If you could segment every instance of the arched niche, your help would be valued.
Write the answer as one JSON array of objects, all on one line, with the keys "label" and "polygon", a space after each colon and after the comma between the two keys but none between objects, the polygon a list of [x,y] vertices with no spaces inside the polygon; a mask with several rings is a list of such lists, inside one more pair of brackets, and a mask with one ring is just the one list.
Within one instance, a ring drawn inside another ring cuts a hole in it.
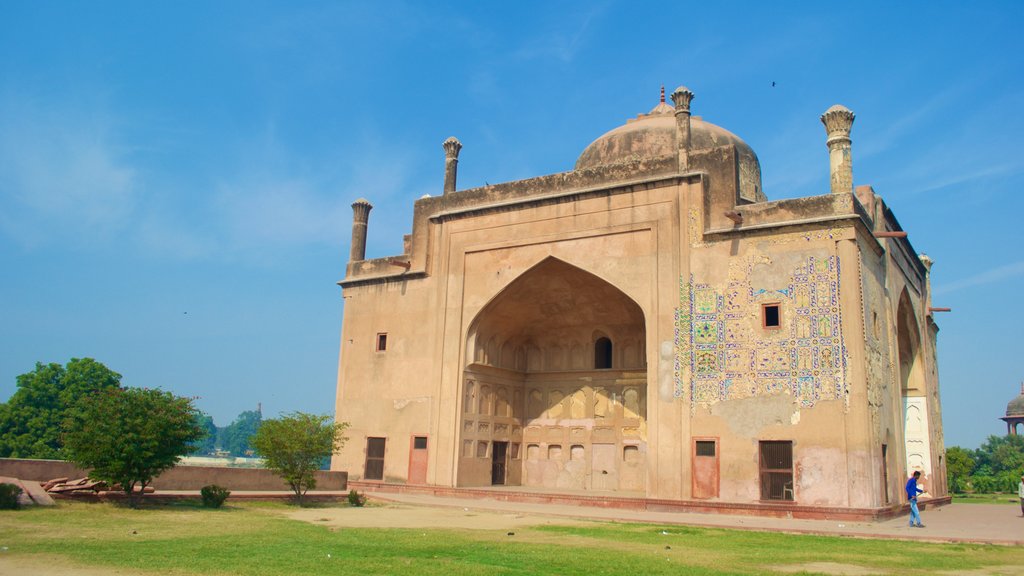
[{"label": "arched niche", "polygon": [[897,313],[897,334],[900,380],[901,388],[905,394],[916,395],[923,395],[925,390],[923,371],[920,360],[921,356],[920,349],[920,326],[916,317],[908,292],[905,288],[901,293]]},{"label": "arched niche", "polygon": [[[645,316],[640,306],[620,289],[596,275],[551,256],[519,275],[480,309],[467,328],[464,384],[475,383],[464,391],[468,405],[475,396],[477,412],[466,418],[473,425],[460,428],[463,442],[523,442],[527,458],[513,464],[521,468],[510,473],[508,484],[552,487],[585,486],[585,477],[593,472],[589,457],[579,461],[564,457],[561,448],[576,447],[575,455],[588,454],[592,445],[616,452],[625,427],[634,430],[643,429],[646,411]],[[459,485],[488,485],[491,481],[489,460],[494,453],[475,450],[459,462]],[[618,479],[616,459],[598,462]],[[617,489],[617,483],[609,481],[594,489]],[[603,346],[605,355],[600,365],[594,364]],[[505,408],[506,399],[512,400],[511,408]]]},{"label": "arched niche", "polygon": [[922,471],[926,477],[931,475],[931,436],[928,418],[928,406],[927,389],[921,350],[921,328],[914,310],[914,303],[905,287],[900,295],[896,318],[899,372],[903,409],[903,432],[906,457],[906,473],[909,474],[916,470]]},{"label": "arched niche", "polygon": [[[606,337],[612,350],[626,343],[633,348],[631,359],[634,364],[623,368],[638,368],[643,354],[635,348],[636,343],[643,343],[645,322],[643,311],[637,303],[615,286],[598,276],[553,257],[549,257],[519,276],[485,305],[471,323],[467,340],[467,357],[488,365],[528,371],[557,371],[582,368],[593,369],[592,365],[580,366],[575,351],[576,343],[596,344],[597,338]],[[507,362],[503,353],[500,362],[497,351],[509,344],[525,346],[525,361]]]}]

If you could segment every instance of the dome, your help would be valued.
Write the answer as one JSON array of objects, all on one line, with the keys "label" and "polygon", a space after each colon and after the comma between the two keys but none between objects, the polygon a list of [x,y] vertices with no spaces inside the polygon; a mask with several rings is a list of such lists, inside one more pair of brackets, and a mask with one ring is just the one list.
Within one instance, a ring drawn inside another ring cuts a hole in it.
[{"label": "dome", "polygon": [[1024,391],[1023,389],[1021,395],[1009,402],[1007,406],[1006,413],[1006,417],[1015,417],[1024,416]]},{"label": "dome", "polygon": [[[636,159],[647,159],[676,154],[676,121],[673,108],[662,102],[649,113],[630,120],[624,125],[608,132],[590,144],[578,158],[575,168],[577,170],[618,163]],[[739,137],[716,125],[703,121],[699,116],[691,116],[691,141],[690,150],[705,150],[735,145],[739,156],[752,158],[756,163],[756,156],[751,148]]]}]

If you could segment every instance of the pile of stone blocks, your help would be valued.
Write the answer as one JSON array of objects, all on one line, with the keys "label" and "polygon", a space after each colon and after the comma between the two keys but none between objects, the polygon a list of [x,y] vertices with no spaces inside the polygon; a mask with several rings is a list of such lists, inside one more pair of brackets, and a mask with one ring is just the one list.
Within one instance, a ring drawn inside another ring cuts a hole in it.
[{"label": "pile of stone blocks", "polygon": [[92,480],[87,477],[71,480],[65,477],[50,480],[42,484],[42,488],[49,493],[69,494],[80,493],[85,493],[94,494],[103,491],[109,490],[107,482]]},{"label": "pile of stone blocks", "polygon": [[[104,496],[110,492],[122,493],[124,488],[119,484],[108,485],[105,481],[93,480],[87,477],[72,480],[65,477],[53,479],[42,484],[42,487],[46,492],[70,496],[83,495],[97,495]],[[145,493],[153,493],[156,489],[147,485],[143,491]]]},{"label": "pile of stone blocks", "polygon": [[49,506],[54,505],[54,501],[43,487],[38,482],[8,477],[4,477],[0,476],[0,483],[12,484],[21,488],[22,492],[19,497],[19,502],[20,506],[37,505]]}]

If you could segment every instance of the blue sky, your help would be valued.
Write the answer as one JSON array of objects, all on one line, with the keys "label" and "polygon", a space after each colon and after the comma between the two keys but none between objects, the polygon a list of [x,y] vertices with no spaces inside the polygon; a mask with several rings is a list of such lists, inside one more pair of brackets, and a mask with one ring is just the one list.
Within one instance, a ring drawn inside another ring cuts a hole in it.
[{"label": "blue sky", "polygon": [[443,188],[443,139],[454,134],[461,140],[460,189],[568,170],[589,142],[657,103],[659,88],[685,84],[696,93],[694,112],[744,138],[758,152],[770,200],[828,193],[828,159],[820,113],[839,102],[858,114],[852,135],[855,183],[872,185],[893,208],[916,249],[933,257],[934,305],[954,308],[939,318],[940,375],[947,445],[975,447],[988,435],[1006,432],[999,418],[1024,379],[1021,312],[1024,168],[1019,140],[1024,131],[1024,52],[1017,41],[1024,2],[795,3],[489,2],[60,2],[8,0],[0,7],[0,398],[14,393],[16,376],[44,363],[92,356],[122,374],[126,386],[159,386],[191,397],[221,425],[261,402],[266,416],[294,410],[332,412],[343,302],[339,286],[349,249],[351,202],[362,196],[372,201],[367,256],[397,255],[411,226],[413,200]]}]

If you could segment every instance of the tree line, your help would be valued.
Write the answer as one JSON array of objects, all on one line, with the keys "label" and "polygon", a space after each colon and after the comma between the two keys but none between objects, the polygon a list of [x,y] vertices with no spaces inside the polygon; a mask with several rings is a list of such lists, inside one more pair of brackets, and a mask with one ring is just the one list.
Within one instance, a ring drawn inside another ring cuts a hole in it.
[{"label": "tree line", "polygon": [[215,426],[211,417],[196,409],[191,398],[180,397],[159,389],[121,387],[121,375],[90,358],[70,360],[66,365],[37,363],[34,371],[17,376],[17,389],[8,401],[0,404],[0,457],[67,460],[89,470],[89,477],[118,485],[132,498],[162,472],[177,464],[185,454],[226,453],[237,456],[259,456],[265,459],[266,466],[281,475],[301,502],[306,490],[315,487],[314,471],[344,444],[343,432],[347,424],[333,422],[333,418],[296,412],[263,422],[261,411],[245,411],[224,429]]},{"label": "tree line", "polygon": [[956,446],[946,448],[946,462],[948,482],[951,491],[955,493],[1015,493],[1024,470],[1024,436],[1015,435],[997,436],[991,436],[976,450],[966,449]]},{"label": "tree line", "polygon": [[[110,389],[120,388],[122,376],[92,358],[70,360],[65,366],[55,363],[37,363],[34,371],[17,376],[17,390],[6,403],[0,403],[0,457],[44,459],[65,459],[61,437],[63,423],[77,414],[79,401]],[[202,438],[193,442],[189,453],[195,455],[218,455],[240,457],[252,457],[255,451],[250,441],[263,422],[261,412],[257,410],[243,412],[227,426],[217,427],[210,416],[195,408],[195,423],[203,433]]]},{"label": "tree line", "polygon": [[202,441],[198,442],[190,455],[213,456],[251,457],[255,454],[255,449],[251,442],[253,437],[261,426],[263,421],[261,411],[256,410],[241,412],[232,423],[223,427],[219,427],[214,424],[213,418],[199,410],[197,417],[197,423],[206,434]]}]

